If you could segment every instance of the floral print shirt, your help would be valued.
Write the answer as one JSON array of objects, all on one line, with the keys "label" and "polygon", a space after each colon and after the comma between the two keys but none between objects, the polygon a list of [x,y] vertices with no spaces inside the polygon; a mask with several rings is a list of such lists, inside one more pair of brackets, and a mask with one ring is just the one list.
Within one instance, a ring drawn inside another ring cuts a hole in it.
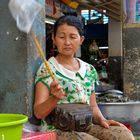
[{"label": "floral print shirt", "polygon": [[[71,71],[65,68],[60,64],[57,61],[54,57],[51,57],[48,61],[49,64],[52,71],[56,78],[60,83],[66,93],[68,95],[58,102],[58,104],[65,103],[85,103],[89,104],[90,99],[90,95],[95,91],[95,85],[97,82],[97,73],[94,67],[91,65],[77,58],[80,64],[80,69],[76,72]],[[37,72],[35,80],[36,83],[40,81],[45,84],[48,88],[50,88],[50,84],[52,81],[52,79],[50,75],[47,71],[45,67],[44,63],[43,63]]]}]

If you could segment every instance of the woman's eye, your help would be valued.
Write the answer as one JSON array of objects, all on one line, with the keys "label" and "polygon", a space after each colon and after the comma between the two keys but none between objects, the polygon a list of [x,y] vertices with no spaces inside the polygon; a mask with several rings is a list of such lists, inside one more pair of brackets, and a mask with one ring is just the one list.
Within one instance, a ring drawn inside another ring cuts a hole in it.
[{"label": "woman's eye", "polygon": [[63,39],[65,37],[61,36],[59,38]]},{"label": "woman's eye", "polygon": [[78,37],[74,36],[71,36],[72,39],[76,39]]}]

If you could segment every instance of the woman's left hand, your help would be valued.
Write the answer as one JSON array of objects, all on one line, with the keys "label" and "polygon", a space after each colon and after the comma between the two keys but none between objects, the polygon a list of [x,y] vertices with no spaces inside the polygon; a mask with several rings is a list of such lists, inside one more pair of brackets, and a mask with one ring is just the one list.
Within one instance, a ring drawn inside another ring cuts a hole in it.
[{"label": "woman's left hand", "polygon": [[126,126],[121,123],[113,120],[100,120],[100,124],[102,127],[109,128],[109,126],[120,126],[123,127],[121,126],[125,127]]}]

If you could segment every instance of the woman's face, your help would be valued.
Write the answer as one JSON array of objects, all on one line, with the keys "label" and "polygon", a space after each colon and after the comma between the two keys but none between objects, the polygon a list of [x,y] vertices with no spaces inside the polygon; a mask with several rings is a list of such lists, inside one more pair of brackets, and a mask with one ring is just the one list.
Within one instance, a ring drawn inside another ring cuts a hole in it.
[{"label": "woman's face", "polygon": [[54,42],[57,47],[59,54],[72,56],[76,53],[77,49],[79,48],[82,43],[84,39],[83,35],[82,38],[79,34],[78,29],[77,31],[76,27],[65,24],[61,25],[60,25],[57,30],[56,35],[54,39]]}]

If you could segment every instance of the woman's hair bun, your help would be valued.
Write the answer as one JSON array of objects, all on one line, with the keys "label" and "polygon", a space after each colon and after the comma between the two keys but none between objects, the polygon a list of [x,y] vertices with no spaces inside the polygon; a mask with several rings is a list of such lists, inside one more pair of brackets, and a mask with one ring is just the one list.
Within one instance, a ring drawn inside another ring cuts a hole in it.
[{"label": "woman's hair bun", "polygon": [[75,11],[71,11],[69,12],[64,12],[62,13],[66,16],[70,15],[71,16],[76,16],[77,17],[78,16],[76,12]]}]

